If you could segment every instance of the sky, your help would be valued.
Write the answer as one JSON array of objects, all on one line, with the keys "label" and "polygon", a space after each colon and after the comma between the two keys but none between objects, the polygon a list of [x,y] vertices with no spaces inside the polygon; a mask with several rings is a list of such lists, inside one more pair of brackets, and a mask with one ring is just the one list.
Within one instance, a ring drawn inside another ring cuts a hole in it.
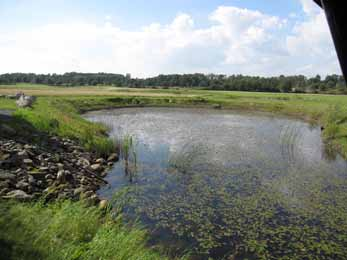
[{"label": "sky", "polygon": [[159,0],[23,0],[0,0],[0,73],[22,72],[45,73],[86,72],[130,73],[134,77],[148,77],[160,74],[185,73],[219,73],[228,75],[239,74],[265,76],[294,75],[299,74],[309,76],[335,74],[341,74],[336,54],[324,13],[310,0],[173,0],[169,1]]}]

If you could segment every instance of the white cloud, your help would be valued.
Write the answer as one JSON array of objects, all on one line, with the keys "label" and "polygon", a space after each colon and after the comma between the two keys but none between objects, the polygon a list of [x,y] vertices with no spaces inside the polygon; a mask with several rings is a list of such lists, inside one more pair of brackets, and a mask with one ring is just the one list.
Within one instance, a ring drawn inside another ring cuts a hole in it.
[{"label": "white cloud", "polygon": [[49,24],[41,27],[33,28],[29,31],[18,32],[0,35],[0,73],[10,72],[63,73],[68,71],[130,73],[136,76],[150,76],[162,73],[191,73],[195,72],[236,74],[240,73],[256,75],[271,75],[303,73],[307,74],[339,72],[333,47],[323,14],[307,0],[301,0],[306,17],[304,21],[297,23],[294,28],[290,27],[285,19],[265,14],[261,12],[229,6],[219,6],[209,17],[210,25],[205,28],[196,28],[193,18],[189,15],[184,13],[179,14],[171,23],[165,25],[157,23],[150,24],[136,31],[126,31],[112,24],[112,18],[105,16],[106,24],[99,25],[89,22],[78,22],[66,24]]},{"label": "white cloud", "polygon": [[300,0],[301,4],[302,4],[303,10],[307,15],[312,16],[316,15],[321,12],[320,11],[316,4],[311,0]]},{"label": "white cloud", "polygon": [[317,73],[321,74],[340,73],[337,57],[324,12],[311,0],[300,0],[302,4],[304,13],[305,13],[306,17],[304,21],[296,24],[293,29],[291,35],[287,36],[286,45],[287,43],[287,48],[292,58],[297,61],[298,66],[295,72],[298,73],[309,74],[311,75]]},{"label": "white cloud", "polygon": [[261,64],[273,55],[273,49],[269,49],[266,47],[269,43],[277,41],[272,37],[271,32],[280,30],[285,23],[285,21],[281,20],[277,17],[265,15],[258,11],[253,11],[245,9],[241,9],[234,7],[226,7],[222,6],[217,9],[210,17],[211,20],[220,23],[217,25],[219,36],[225,38],[225,56],[224,65],[249,65],[249,63],[256,63]]}]

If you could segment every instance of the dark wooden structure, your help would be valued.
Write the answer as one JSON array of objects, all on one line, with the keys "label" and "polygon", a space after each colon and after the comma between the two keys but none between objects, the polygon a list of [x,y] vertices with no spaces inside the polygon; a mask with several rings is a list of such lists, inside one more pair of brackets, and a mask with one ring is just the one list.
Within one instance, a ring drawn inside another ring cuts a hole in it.
[{"label": "dark wooden structure", "polygon": [[341,67],[345,80],[347,80],[347,21],[346,12],[347,0],[314,0],[320,7],[324,9],[328,22],[335,46],[340,63]]}]

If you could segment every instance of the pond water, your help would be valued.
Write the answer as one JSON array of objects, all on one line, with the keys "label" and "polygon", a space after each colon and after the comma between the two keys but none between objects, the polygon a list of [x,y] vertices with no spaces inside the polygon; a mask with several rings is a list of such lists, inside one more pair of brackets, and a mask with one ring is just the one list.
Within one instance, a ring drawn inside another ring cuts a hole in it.
[{"label": "pond water", "polygon": [[110,183],[99,191],[99,195],[111,199],[117,193],[116,205],[122,207],[125,219],[138,221],[149,230],[151,245],[164,245],[173,255],[181,255],[189,251],[193,259],[312,259],[347,259],[347,163],[338,155],[327,152],[321,138],[320,128],[298,120],[268,114],[218,110],[171,108],[125,108],[121,109],[93,112],[86,115],[89,120],[106,124],[111,128],[111,137],[121,141],[121,158],[105,179]]}]

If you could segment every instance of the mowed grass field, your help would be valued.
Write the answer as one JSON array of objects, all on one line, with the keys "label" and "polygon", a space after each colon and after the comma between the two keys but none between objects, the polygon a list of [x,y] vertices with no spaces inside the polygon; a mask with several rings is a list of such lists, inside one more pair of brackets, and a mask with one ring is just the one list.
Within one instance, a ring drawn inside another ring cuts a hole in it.
[{"label": "mowed grass field", "polygon": [[[182,90],[165,90],[167,91],[152,89],[143,89],[125,88],[121,88],[110,86],[81,87],[56,87],[43,85],[29,84],[20,84],[16,85],[0,85],[0,95],[2,94],[9,95],[18,93],[20,91],[25,91],[25,93],[29,95],[44,96],[72,96],[116,96],[135,96],[139,95],[144,96],[174,96],[181,95]],[[194,94],[185,93],[185,95],[190,96],[194,96]]]}]

